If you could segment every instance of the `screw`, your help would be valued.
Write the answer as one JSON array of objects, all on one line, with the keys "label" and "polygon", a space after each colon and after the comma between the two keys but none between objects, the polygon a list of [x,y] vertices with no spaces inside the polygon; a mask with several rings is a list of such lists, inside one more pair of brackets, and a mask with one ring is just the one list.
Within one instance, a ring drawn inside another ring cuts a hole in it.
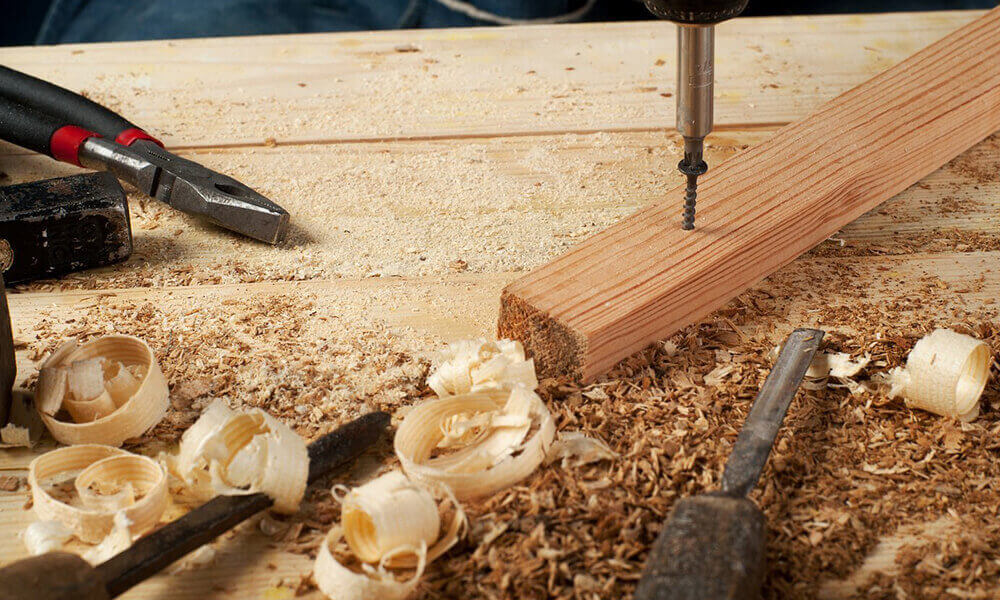
[{"label": "screw", "polygon": [[687,175],[687,186],[685,191],[682,227],[685,230],[693,230],[694,226],[697,194],[697,177],[707,171],[707,164],[703,161],[699,161],[693,165],[686,154],[685,159],[678,164],[678,168],[683,174]]}]

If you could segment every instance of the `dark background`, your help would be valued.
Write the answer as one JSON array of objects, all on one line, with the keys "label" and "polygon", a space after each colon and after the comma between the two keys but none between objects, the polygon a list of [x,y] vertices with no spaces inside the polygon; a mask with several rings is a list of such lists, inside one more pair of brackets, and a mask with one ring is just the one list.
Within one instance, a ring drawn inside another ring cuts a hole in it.
[{"label": "dark background", "polygon": [[[911,11],[990,8],[997,3],[991,0],[823,0],[812,2],[795,2],[787,0],[751,0],[745,14],[751,16]],[[0,0],[0,46],[32,44],[52,0]],[[637,0],[602,0],[587,20],[634,20],[650,18],[649,14]],[[125,4],[140,3],[143,0],[121,0]]]}]

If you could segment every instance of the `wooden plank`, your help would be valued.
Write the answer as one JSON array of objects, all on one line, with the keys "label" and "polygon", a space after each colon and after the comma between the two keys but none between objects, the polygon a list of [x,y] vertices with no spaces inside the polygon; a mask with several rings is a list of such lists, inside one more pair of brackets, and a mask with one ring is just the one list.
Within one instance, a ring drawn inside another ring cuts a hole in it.
[{"label": "wooden plank", "polygon": [[[282,142],[349,141],[403,138],[510,135],[673,128],[673,94],[674,81],[675,27],[670,23],[653,22],[251,37],[0,49],[0,62],[68,86],[117,109],[173,146],[211,146],[263,143],[268,137]],[[783,124],[803,117],[822,102],[881,71],[982,13],[970,11],[800,18],[740,18],[718,27],[716,125],[721,130],[735,126]]]},{"label": "wooden plank", "polygon": [[626,356],[722,306],[740,292],[831,235],[840,228],[1000,128],[1000,8],[995,10],[828,104],[803,121],[784,128],[766,142],[721,165],[704,177],[697,230],[688,233],[678,227],[677,211],[681,190],[676,188],[665,201],[647,208],[512,284],[504,291],[499,322],[499,335],[523,340],[546,374],[569,374],[589,381]]},{"label": "wooden plank", "polygon": [[[464,259],[473,272],[501,272],[532,269],[567,250],[571,245],[660,199],[681,180],[675,168],[679,157],[677,136],[651,132],[322,145],[282,146],[272,148],[203,150],[181,153],[257,186],[292,212],[293,233],[288,243],[276,248],[223,234],[154,202],[133,197],[131,204],[136,253],[128,263],[108,269],[61,278],[61,289],[108,288],[342,277],[446,275],[454,261]],[[828,255],[900,253],[924,249],[957,250],[973,236],[972,248],[999,247],[1000,178],[995,159],[1000,138],[992,138],[845,228],[819,249]],[[78,170],[37,155],[6,158],[2,167],[11,183],[72,173]],[[707,155],[714,169],[742,148],[768,139],[772,130],[738,130],[710,136]]]}]

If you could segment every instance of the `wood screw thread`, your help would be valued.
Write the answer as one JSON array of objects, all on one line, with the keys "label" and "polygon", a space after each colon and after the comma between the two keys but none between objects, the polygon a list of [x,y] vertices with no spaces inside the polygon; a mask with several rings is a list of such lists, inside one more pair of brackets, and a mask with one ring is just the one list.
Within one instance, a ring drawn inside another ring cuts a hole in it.
[{"label": "wood screw thread", "polygon": [[687,230],[693,230],[696,210],[697,188],[697,180],[698,176],[705,173],[708,168],[706,163],[701,160],[696,160],[685,152],[685,157],[678,165],[679,171],[687,176],[687,185],[684,200],[684,208],[682,224],[682,229]]},{"label": "wood screw thread", "polygon": [[683,218],[682,227],[685,230],[693,230],[694,226],[696,209],[697,189],[697,175],[688,175],[688,181],[685,193]]}]

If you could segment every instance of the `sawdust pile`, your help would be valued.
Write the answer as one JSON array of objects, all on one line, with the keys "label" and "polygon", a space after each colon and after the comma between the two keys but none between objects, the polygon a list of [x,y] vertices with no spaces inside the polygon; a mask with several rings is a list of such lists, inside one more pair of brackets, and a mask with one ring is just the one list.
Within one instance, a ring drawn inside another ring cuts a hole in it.
[{"label": "sawdust pile", "polygon": [[338,424],[372,410],[393,410],[416,392],[428,369],[426,360],[409,355],[405,344],[375,324],[368,330],[353,319],[319,314],[310,295],[275,295],[222,300],[219,304],[194,300],[188,304],[171,302],[161,306],[109,296],[99,296],[71,322],[43,318],[32,333],[38,341],[30,346],[30,358],[36,361],[49,354],[61,339],[77,336],[84,340],[114,332],[141,337],[150,344],[171,387],[171,409],[164,420],[141,441],[174,442],[212,400],[218,397],[234,408],[262,408],[290,424],[301,435],[311,439],[334,429]]},{"label": "sawdust pile", "polygon": [[[596,387],[580,389],[549,381],[544,393],[562,428],[577,428],[606,440],[622,459],[574,471],[544,468],[524,485],[467,508],[474,527],[468,555],[458,554],[430,571],[426,585],[442,596],[607,598],[627,596],[633,590],[646,554],[675,499],[717,488],[722,469],[752,400],[770,366],[764,358],[773,340],[743,339],[725,322],[697,327],[627,362]],[[973,594],[994,592],[1000,569],[997,484],[1000,466],[997,460],[1000,398],[993,387],[986,398],[991,410],[976,423],[965,425],[904,408],[902,403],[868,395],[852,396],[844,389],[800,393],[791,409],[759,489],[752,495],[767,515],[769,531],[768,572],[765,594],[767,598],[813,598],[828,580],[848,577],[880,539],[905,524],[929,523],[945,515],[961,521],[961,536],[904,547],[899,556],[904,579],[896,581],[914,598],[940,597],[950,587]],[[882,341],[833,335],[833,346],[842,351],[867,351],[890,364],[900,364],[919,335],[907,335]],[[704,376],[723,360],[736,366],[724,383],[712,389],[702,385]],[[894,588],[880,579],[863,579],[859,597],[895,596]],[[1000,347],[1000,331],[986,322],[973,331],[987,339],[995,353]]]},{"label": "sawdust pile", "polygon": [[[767,354],[782,335],[758,325],[778,316],[773,293],[785,283],[778,277],[768,287],[743,295],[731,308],[624,363],[600,383],[585,389],[546,379],[541,391],[562,430],[578,430],[608,442],[621,459],[567,470],[552,464],[518,486],[466,507],[474,528],[468,540],[433,565],[420,585],[425,597],[626,598],[633,590],[646,554],[674,500],[717,487],[724,463],[752,401],[770,366]],[[1000,394],[992,384],[983,399],[983,416],[967,425],[906,408],[901,401],[837,387],[801,392],[793,404],[754,499],[765,510],[769,529],[767,598],[812,598],[825,595],[832,583],[856,576],[856,597],[894,597],[901,588],[912,598],[936,598],[948,593],[972,597],[994,593],[1000,566],[999,512]],[[867,353],[880,368],[902,365],[914,342],[936,326],[948,325],[987,341],[994,353],[1000,351],[1000,330],[992,311],[938,323],[921,310],[900,310],[891,331],[883,325],[881,303],[860,302],[847,309],[826,310],[821,318],[830,333],[828,348],[858,356]],[[957,522],[945,536],[913,537],[890,558],[898,579],[857,571],[879,542],[902,528],[933,524],[943,518]],[[336,520],[339,510],[321,493],[312,493],[302,513],[290,520],[299,527],[290,548],[313,555],[323,528]],[[704,377],[722,365],[733,365],[714,386],[705,386]],[[848,335],[837,333],[850,325],[864,330]]]},{"label": "sawdust pile", "polygon": [[[879,369],[902,365],[916,340],[939,325],[974,335],[1000,354],[1000,333],[995,306],[977,307],[961,289],[929,277],[871,301],[829,302],[802,313],[787,299],[801,295],[801,280],[825,281],[809,293],[833,298],[833,290],[862,299],[867,276],[849,267],[800,260],[708,320],[625,362],[599,383],[586,389],[547,379],[540,390],[562,430],[577,430],[608,442],[621,458],[576,468],[543,467],[519,486],[466,506],[473,528],[469,539],[433,564],[420,586],[424,597],[627,598],[662,522],[677,498],[713,489],[752,400],[770,367],[768,353],[794,325],[817,325],[827,329],[830,350],[870,356]],[[839,580],[856,577],[856,597],[893,597],[902,589],[913,598],[994,593],[1000,570],[1000,459],[1000,395],[994,382],[984,394],[982,415],[973,423],[961,424],[905,407],[901,401],[839,387],[800,392],[791,408],[754,500],[765,510],[769,529],[767,598],[814,598]],[[175,440],[211,398],[221,397],[234,406],[265,407],[310,439],[373,407],[395,411],[432,394],[423,386],[428,364],[417,349],[377,325],[318,312],[314,298],[279,295],[166,307],[100,295],[70,323],[42,320],[30,352],[36,360],[67,335],[92,336],[116,330],[148,339],[172,385],[173,410],[159,427],[133,445],[146,450]],[[275,543],[286,550],[314,556],[325,531],[340,516],[322,484],[310,489],[299,515],[268,518]],[[913,537],[892,556],[895,577],[856,572],[880,541],[901,528],[934,523],[944,517],[958,523],[947,536]],[[385,444],[364,462],[367,470],[396,463]],[[305,580],[297,584],[303,593],[313,586]]]}]

